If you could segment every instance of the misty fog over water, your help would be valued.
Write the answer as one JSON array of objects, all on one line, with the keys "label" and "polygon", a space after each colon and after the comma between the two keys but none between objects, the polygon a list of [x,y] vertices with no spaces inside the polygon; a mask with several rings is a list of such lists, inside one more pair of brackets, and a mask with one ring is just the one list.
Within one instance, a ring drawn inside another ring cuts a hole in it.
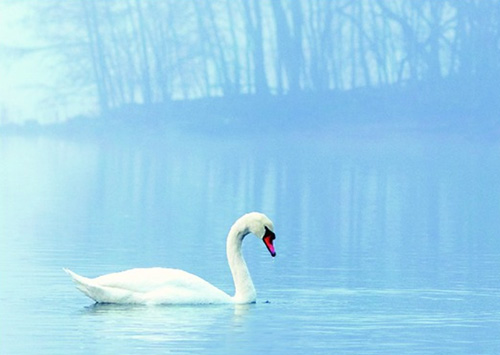
[{"label": "misty fog over water", "polygon": [[1,9],[5,16],[1,23],[0,56],[2,81],[0,94],[1,120],[3,124],[33,120],[37,122],[59,122],[78,117],[96,117],[123,120],[124,125],[139,120],[145,124],[153,120],[204,123],[252,121],[260,117],[268,124],[278,117],[281,125],[303,124],[318,117],[324,126],[335,120],[352,121],[361,117],[370,121],[411,119],[435,125],[484,125],[488,129],[496,127],[499,101],[496,88],[500,73],[498,16],[500,4],[496,1],[449,0],[445,1],[378,0],[246,1],[215,0],[211,1],[98,1],[26,1],[4,1]]}]

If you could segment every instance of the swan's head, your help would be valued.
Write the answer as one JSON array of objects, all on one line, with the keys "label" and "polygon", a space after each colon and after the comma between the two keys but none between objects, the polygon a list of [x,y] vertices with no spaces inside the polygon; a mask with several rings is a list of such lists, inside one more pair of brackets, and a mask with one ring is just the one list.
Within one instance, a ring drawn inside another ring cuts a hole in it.
[{"label": "swan's head", "polygon": [[251,212],[241,217],[238,221],[244,231],[244,234],[248,233],[252,233],[263,241],[270,253],[273,258],[276,254],[273,242],[275,238],[274,227],[273,222],[265,215],[261,213],[257,212]]}]

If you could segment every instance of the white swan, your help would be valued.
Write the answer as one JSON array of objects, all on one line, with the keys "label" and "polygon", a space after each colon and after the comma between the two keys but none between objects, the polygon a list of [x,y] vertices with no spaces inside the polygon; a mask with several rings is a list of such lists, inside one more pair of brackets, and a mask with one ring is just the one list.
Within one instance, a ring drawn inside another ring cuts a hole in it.
[{"label": "white swan", "polygon": [[199,304],[222,303],[234,303],[243,304],[256,302],[256,291],[243,256],[241,248],[243,239],[247,234],[252,233],[262,239],[273,258],[276,254],[273,244],[275,237],[273,223],[266,215],[257,212],[253,212],[244,215],[237,220],[231,228],[227,237],[226,250],[228,260],[235,286],[235,295],[231,296],[196,275],[178,269],[162,268],[138,268],[116,273],[112,273],[91,279],[78,275],[67,268],[63,270],[72,277],[78,289],[98,303],[145,304]]}]

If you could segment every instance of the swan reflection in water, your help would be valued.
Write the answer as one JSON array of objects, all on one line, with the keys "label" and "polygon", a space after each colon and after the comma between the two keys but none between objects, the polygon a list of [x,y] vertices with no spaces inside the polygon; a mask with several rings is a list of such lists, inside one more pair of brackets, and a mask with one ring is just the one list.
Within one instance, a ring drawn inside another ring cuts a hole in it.
[{"label": "swan reflection in water", "polygon": [[[102,337],[108,338],[133,339],[151,343],[189,342],[206,341],[223,333],[238,333],[246,328],[249,313],[257,307],[268,305],[264,304],[247,304],[189,305],[157,305],[153,306],[132,304],[110,304],[96,303],[85,308],[80,312],[85,318],[81,321],[88,327],[90,322],[92,329]],[[93,317],[89,321],[88,317]]]}]

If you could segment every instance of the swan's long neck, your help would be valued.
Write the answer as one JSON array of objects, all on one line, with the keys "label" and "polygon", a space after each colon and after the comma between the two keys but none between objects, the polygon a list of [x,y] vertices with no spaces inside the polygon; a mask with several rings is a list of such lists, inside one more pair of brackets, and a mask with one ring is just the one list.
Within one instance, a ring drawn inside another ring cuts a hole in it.
[{"label": "swan's long neck", "polygon": [[227,238],[226,249],[228,261],[234,281],[235,289],[235,294],[233,298],[235,303],[253,303],[256,299],[256,291],[254,286],[248,269],[242,253],[242,243],[243,239],[249,232],[246,230],[242,230],[236,226],[233,226],[230,231]]}]

